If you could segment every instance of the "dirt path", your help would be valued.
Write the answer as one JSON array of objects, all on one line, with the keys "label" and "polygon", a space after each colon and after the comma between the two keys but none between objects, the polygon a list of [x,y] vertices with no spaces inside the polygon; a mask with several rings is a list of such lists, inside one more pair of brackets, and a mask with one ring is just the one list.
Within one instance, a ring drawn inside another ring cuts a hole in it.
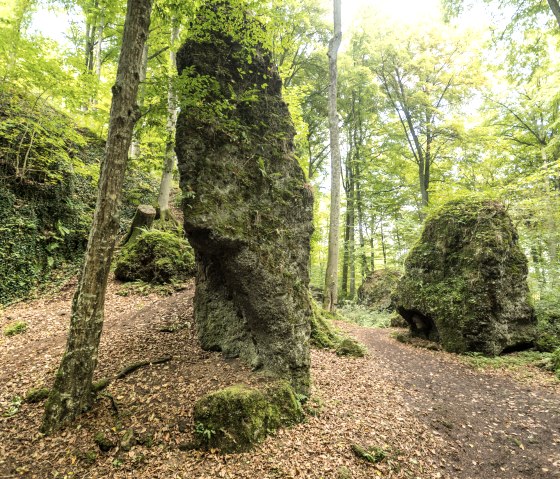
[{"label": "dirt path", "polygon": [[[417,349],[393,341],[386,330],[374,330],[346,324],[341,325],[367,345],[371,353],[363,359],[345,358],[324,350],[312,350],[312,395],[306,422],[274,434],[248,454],[224,455],[190,450],[187,446],[193,438],[192,406],[202,394],[236,383],[258,384],[263,378],[236,360],[225,361],[219,353],[203,352],[197,344],[192,313],[193,285],[170,297],[118,295],[119,284],[111,283],[97,377],[110,376],[128,363],[170,354],[174,358],[166,364],[143,368],[121,380],[112,382],[107,391],[118,406],[116,414],[107,398],[102,399],[73,426],[47,439],[38,433],[44,404],[20,404],[15,400],[32,387],[49,386],[63,351],[70,310],[71,290],[56,297],[21,304],[8,308],[0,323],[23,319],[30,327],[24,334],[2,339],[0,353],[0,478],[114,478],[167,479],[171,478],[362,479],[381,477],[388,479],[556,479],[560,477],[560,395],[558,386],[549,390],[496,375],[476,372],[457,362],[454,356]],[[355,457],[351,445],[380,447],[387,457],[375,466]],[[100,451],[94,439],[100,432],[117,446],[109,451]],[[129,451],[119,445],[129,430],[139,440]]]},{"label": "dirt path", "polygon": [[560,395],[557,388],[546,388],[522,383],[510,377],[476,371],[457,361],[454,356],[445,353],[429,351],[401,344],[390,338],[387,330],[346,327],[371,350],[373,360],[381,364],[385,375],[403,389],[403,398],[423,422],[442,435],[448,444],[445,451],[441,451],[446,464],[446,475],[459,479],[540,479],[560,477]]}]

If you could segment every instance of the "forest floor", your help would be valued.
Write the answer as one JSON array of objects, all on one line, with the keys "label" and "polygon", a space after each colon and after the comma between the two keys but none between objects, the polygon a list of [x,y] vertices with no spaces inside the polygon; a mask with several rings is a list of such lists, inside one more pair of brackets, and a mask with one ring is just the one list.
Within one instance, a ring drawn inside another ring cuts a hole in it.
[{"label": "forest floor", "polygon": [[[194,427],[191,412],[195,401],[205,393],[235,383],[257,384],[261,379],[236,360],[223,360],[219,353],[202,352],[195,339],[192,314],[193,284],[169,297],[133,294],[123,296],[123,286],[113,282],[109,287],[97,378],[111,376],[130,363],[172,355],[172,361],[139,369],[125,378],[112,381],[106,392],[113,398],[116,408],[105,395],[76,424],[49,438],[38,433],[44,404],[21,403],[21,399],[29,389],[50,385],[63,352],[73,290],[72,284],[55,296],[13,305],[4,311],[0,327],[19,319],[29,324],[26,332],[0,340],[0,478],[261,478],[440,478],[505,479],[560,478],[560,384],[546,373],[531,367],[523,377],[500,371],[475,371],[456,356],[401,344],[392,338],[390,329],[369,329],[346,323],[337,324],[368,346],[369,355],[358,359],[338,357],[332,351],[312,350],[312,397],[308,402],[309,414],[305,423],[278,432],[249,453],[230,455],[188,449]],[[387,456],[377,464],[367,463],[353,455],[352,444],[377,448]],[[95,441],[96,434],[117,446],[102,453]]]}]

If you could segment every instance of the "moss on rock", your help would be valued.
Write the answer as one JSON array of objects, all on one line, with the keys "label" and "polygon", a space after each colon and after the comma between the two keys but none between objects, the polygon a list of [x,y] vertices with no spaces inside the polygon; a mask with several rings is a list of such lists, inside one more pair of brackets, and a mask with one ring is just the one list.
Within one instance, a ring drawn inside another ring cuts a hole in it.
[{"label": "moss on rock", "polygon": [[208,394],[196,402],[194,409],[195,433],[197,446],[204,448],[215,448],[224,453],[242,452],[249,450],[253,445],[262,441],[267,435],[280,427],[294,424],[303,420],[303,411],[290,385],[286,382],[281,382],[269,386],[265,392],[243,385],[236,385]]},{"label": "moss on rock", "polygon": [[324,311],[311,297],[310,301],[312,306],[311,327],[311,333],[310,340],[312,345],[319,348],[328,349],[335,349],[341,340],[341,335],[331,323],[328,313]]},{"label": "moss on rock", "polygon": [[178,280],[182,280],[194,274],[194,255],[187,241],[176,234],[158,230],[151,230],[140,233],[135,241],[127,243],[121,251],[116,262],[115,277],[123,281],[135,281],[139,280],[149,283],[166,283]]},{"label": "moss on rock", "polygon": [[366,347],[353,338],[347,337],[341,341],[336,348],[336,352],[338,356],[365,357],[367,351]]},{"label": "moss on rock", "polygon": [[411,251],[405,263],[405,274],[399,283],[397,291],[397,310],[408,322],[412,333],[441,343],[445,350],[458,353],[473,351],[491,355],[500,354],[504,349],[521,347],[534,341],[536,321],[533,309],[529,301],[529,292],[526,280],[527,272],[527,259],[519,247],[517,232],[503,204],[493,200],[473,198],[450,201],[427,219],[420,239]]},{"label": "moss on rock", "polygon": [[281,79],[268,51],[257,39],[263,38],[264,26],[241,7],[219,1],[203,3],[177,59],[185,94],[177,124],[176,146],[183,198],[185,231],[196,252],[197,272],[194,310],[198,336],[203,348],[222,351],[227,357],[239,357],[256,369],[262,369],[289,381],[299,394],[308,394],[310,385],[309,372],[310,364],[309,345],[311,310],[308,291],[310,239],[312,234],[313,194],[294,153],[294,129],[287,105],[283,100]]},{"label": "moss on rock", "polygon": [[373,272],[367,276],[358,290],[358,303],[362,304],[376,311],[384,311],[382,310],[394,311],[395,307],[393,294],[396,288],[401,275],[399,271],[388,269],[382,269]]}]

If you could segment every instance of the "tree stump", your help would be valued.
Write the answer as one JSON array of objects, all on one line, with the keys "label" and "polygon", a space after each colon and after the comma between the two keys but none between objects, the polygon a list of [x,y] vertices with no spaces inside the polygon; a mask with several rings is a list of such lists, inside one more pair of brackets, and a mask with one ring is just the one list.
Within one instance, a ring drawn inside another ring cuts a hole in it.
[{"label": "tree stump", "polygon": [[152,225],[156,216],[156,209],[150,205],[139,205],[136,211],[129,230],[127,234],[123,240],[121,245],[123,246],[130,242],[136,241],[137,236],[141,233],[141,229],[149,229]]}]

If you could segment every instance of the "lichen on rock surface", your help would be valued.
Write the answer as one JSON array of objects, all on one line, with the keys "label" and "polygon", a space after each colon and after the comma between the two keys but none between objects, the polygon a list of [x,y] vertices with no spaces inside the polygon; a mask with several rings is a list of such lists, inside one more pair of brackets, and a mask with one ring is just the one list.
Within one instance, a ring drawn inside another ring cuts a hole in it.
[{"label": "lichen on rock surface", "polygon": [[205,349],[218,350],[230,357],[241,357],[257,369],[264,369],[288,380],[298,393],[307,394],[309,389],[309,342],[311,310],[308,291],[309,275],[308,270],[313,202],[312,192],[294,155],[294,129],[287,106],[282,99],[280,78],[268,52],[259,42],[264,28],[248,14],[224,1],[210,1],[203,5],[185,43],[178,53],[178,64],[184,96],[177,126],[176,146],[184,200],[185,231],[196,252],[198,270],[196,280],[195,317],[200,341]]},{"label": "lichen on rock surface", "polygon": [[397,288],[397,310],[407,320],[412,333],[433,340],[439,341],[446,350],[459,353],[473,351],[495,356],[508,349],[520,348],[533,343],[536,333],[536,322],[534,312],[529,300],[529,291],[526,279],[528,270],[526,258],[518,243],[518,235],[504,205],[497,201],[477,198],[466,198],[449,202],[427,219],[420,239],[411,251],[405,262],[405,273]]}]

